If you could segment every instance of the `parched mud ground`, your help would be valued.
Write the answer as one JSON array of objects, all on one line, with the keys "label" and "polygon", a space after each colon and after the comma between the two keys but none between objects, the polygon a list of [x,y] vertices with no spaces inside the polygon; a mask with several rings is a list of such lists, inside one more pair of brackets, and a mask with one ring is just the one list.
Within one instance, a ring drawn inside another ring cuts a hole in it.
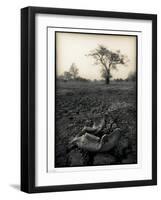
[{"label": "parched mud ground", "polygon": [[[136,114],[136,86],[135,82],[111,82],[108,86],[100,82],[83,83],[71,81],[69,82],[57,82],[56,101],[56,131],[55,136],[56,140],[55,145],[55,167],[84,166],[106,165],[123,164],[130,164],[137,163],[137,134],[136,127],[137,129]],[[101,134],[109,134],[117,127],[121,128],[121,137],[117,146],[108,152],[102,153],[91,153],[75,147],[70,147],[69,141],[80,132],[85,125],[92,126],[95,121],[97,125],[104,116],[106,120],[106,124]]]}]

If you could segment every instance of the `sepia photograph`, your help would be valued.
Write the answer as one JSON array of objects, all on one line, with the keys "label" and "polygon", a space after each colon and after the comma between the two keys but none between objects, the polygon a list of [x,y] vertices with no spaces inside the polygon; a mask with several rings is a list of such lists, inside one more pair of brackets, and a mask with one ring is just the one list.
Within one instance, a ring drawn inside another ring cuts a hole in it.
[{"label": "sepia photograph", "polygon": [[77,32],[71,32],[55,31],[55,45],[54,45],[56,57],[55,66],[56,70],[55,103],[55,115],[56,119],[55,130],[55,168],[72,167],[103,166],[101,165],[114,165],[137,164],[137,35],[112,34]]}]

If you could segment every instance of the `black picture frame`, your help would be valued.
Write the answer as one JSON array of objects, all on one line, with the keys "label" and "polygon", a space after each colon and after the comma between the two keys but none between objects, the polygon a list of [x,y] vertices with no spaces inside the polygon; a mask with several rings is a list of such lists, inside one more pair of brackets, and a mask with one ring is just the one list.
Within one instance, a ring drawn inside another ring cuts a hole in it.
[{"label": "black picture frame", "polygon": [[[47,192],[52,192],[74,190],[97,189],[123,187],[140,186],[157,185],[157,15],[151,14],[126,13],[120,12],[113,12],[90,10],[61,9],[59,8],[31,7],[21,8],[21,190],[28,193]],[[148,180],[129,181],[119,182],[96,183],[86,184],[69,185],[51,186],[45,186],[39,187],[35,186],[35,119],[35,75],[35,15],[39,13],[44,14],[57,14],[77,16],[83,16],[98,17],[130,19],[147,20],[152,20],[152,179]]]}]

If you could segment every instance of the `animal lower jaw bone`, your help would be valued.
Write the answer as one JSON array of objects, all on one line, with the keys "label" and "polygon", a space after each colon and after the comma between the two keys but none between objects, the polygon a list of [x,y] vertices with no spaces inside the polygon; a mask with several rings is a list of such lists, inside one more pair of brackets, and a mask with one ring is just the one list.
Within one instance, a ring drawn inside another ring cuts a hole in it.
[{"label": "animal lower jaw bone", "polygon": [[104,129],[105,123],[105,119],[103,118],[98,126],[97,127],[94,122],[94,124],[92,127],[88,127],[86,125],[82,130],[81,134],[83,134],[87,132],[87,133],[91,133],[95,135],[96,134],[98,134],[101,130],[102,132],[103,127]]},{"label": "animal lower jaw bone", "polygon": [[98,126],[93,125],[95,126],[91,127],[84,127],[80,135],[79,133],[70,143],[70,144],[74,144],[81,149],[91,152],[106,152],[110,150],[116,146],[120,138],[121,132],[119,128],[115,129],[110,135],[105,134],[100,138],[94,135],[97,134],[104,128],[105,124],[105,122],[104,118]]}]

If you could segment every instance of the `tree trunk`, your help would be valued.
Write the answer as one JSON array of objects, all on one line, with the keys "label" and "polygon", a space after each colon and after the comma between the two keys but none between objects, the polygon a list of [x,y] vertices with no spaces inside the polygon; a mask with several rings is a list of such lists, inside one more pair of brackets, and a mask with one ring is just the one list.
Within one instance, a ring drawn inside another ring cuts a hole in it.
[{"label": "tree trunk", "polygon": [[108,69],[106,65],[104,65],[106,71],[106,75],[105,80],[106,84],[109,84],[110,82],[110,64]]},{"label": "tree trunk", "polygon": [[109,76],[106,76],[106,81],[105,79],[107,85],[108,83],[109,85],[110,81]]}]

